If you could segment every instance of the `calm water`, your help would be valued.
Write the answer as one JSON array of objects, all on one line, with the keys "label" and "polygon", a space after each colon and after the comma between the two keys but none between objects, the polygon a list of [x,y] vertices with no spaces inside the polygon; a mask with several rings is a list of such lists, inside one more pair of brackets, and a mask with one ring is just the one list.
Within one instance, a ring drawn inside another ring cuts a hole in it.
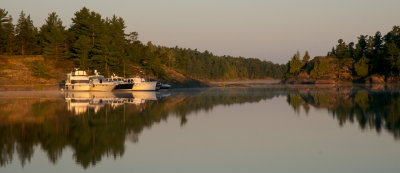
[{"label": "calm water", "polygon": [[55,91],[27,92],[0,92],[0,172],[58,172],[161,172],[165,173],[208,172],[306,172],[350,172],[400,172],[400,93],[396,86],[388,87],[383,86],[365,87],[348,86],[337,88],[329,87],[297,86],[288,88],[282,87],[250,88],[200,89],[154,92],[83,93],[62,93]]}]

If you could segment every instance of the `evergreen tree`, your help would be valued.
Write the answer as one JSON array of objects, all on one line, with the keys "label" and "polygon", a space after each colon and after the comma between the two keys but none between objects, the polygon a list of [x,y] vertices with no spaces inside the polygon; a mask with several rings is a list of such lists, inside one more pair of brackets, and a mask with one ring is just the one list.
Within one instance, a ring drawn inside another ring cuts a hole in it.
[{"label": "evergreen tree", "polygon": [[[83,49],[77,45],[81,44],[72,44],[70,50],[72,58],[87,57],[89,61],[93,56],[103,56],[104,44],[101,44],[100,40],[101,41],[100,37],[104,35],[104,20],[102,19],[100,14],[93,12],[89,12],[91,11],[84,6],[80,11],[76,12],[74,18],[72,18],[72,25],[69,30],[70,34],[70,42],[74,43],[78,41],[82,43],[82,41],[86,42],[86,39],[89,38],[89,46],[85,46],[85,49],[85,50],[80,50]],[[83,52],[87,52],[88,55],[82,55]],[[91,48],[87,51],[86,48]],[[90,65],[91,64],[85,64]]]},{"label": "evergreen tree", "polygon": [[1,43],[5,45],[5,49],[7,49],[3,51],[8,53],[8,55],[12,55],[14,52],[14,44],[15,30],[14,26],[12,22],[13,19],[11,15],[8,18],[8,22],[3,25],[4,27],[4,35],[5,35],[7,40],[3,43]]},{"label": "evergreen tree", "polygon": [[308,51],[306,51],[304,56],[303,57],[303,63],[307,63],[310,59],[310,56]]},{"label": "evergreen tree", "polygon": [[350,58],[354,58],[355,49],[354,48],[354,42],[350,42],[347,47],[348,47],[348,55]]},{"label": "evergreen tree", "polygon": [[370,59],[371,60],[369,65],[370,65],[371,74],[372,73],[380,73],[382,72],[382,68],[380,68],[384,66],[384,59],[382,59],[382,55],[384,47],[383,45],[383,41],[381,33],[379,31],[375,33],[373,44],[374,43],[373,47],[373,51],[371,56]]},{"label": "evergreen tree", "polygon": [[35,47],[37,43],[37,29],[34,27],[33,22],[30,17],[30,15],[29,14],[26,18],[25,12],[21,11],[20,16],[18,20],[18,22],[16,26],[16,34],[15,41],[16,41],[18,53],[19,51],[21,55],[29,54],[33,54]]},{"label": "evergreen tree", "polygon": [[0,54],[5,53],[7,50],[7,38],[8,36],[6,32],[6,27],[5,26],[8,21],[7,14],[8,16],[8,12],[4,9],[0,9]]},{"label": "evergreen tree", "polygon": [[80,48],[79,49],[75,49],[76,51],[76,57],[77,55],[79,59],[78,63],[79,62],[80,67],[84,69],[88,67],[89,67],[88,61],[89,53],[90,49],[91,51],[92,46],[90,43],[90,38],[86,36],[82,35],[83,36],[80,36],[78,40],[75,42],[73,46],[76,48]]},{"label": "evergreen tree", "polygon": [[368,61],[369,61],[365,55],[363,55],[359,60],[359,61],[354,64],[354,67],[356,72],[358,76],[362,77],[366,77],[368,74],[369,69],[368,65]]},{"label": "evergreen tree", "polygon": [[47,58],[55,58],[55,60],[57,60],[61,58],[64,52],[64,48],[66,39],[66,32],[62,23],[58,16],[55,12],[51,12],[46,20],[46,23],[41,27],[40,31],[41,39],[42,37],[43,55]]},{"label": "evergreen tree", "polygon": [[336,57],[339,58],[345,58],[346,56],[350,56],[346,53],[348,53],[348,49],[346,43],[341,39],[338,40],[338,45],[336,47]]},{"label": "evergreen tree", "polygon": [[298,50],[297,52],[293,57],[289,63],[289,74],[294,75],[298,75],[298,74],[303,66],[303,64],[301,60],[300,59],[300,54]]},{"label": "evergreen tree", "polygon": [[396,65],[396,59],[400,53],[400,51],[398,47],[397,46],[393,40],[391,43],[386,44],[386,48],[388,56],[387,55],[385,59],[386,61],[386,73],[388,73],[392,71]]},{"label": "evergreen tree", "polygon": [[120,71],[121,69],[122,68],[118,68],[118,65],[125,55],[125,50],[124,48],[126,43],[125,36],[125,32],[124,30],[126,26],[124,20],[121,18],[119,18],[114,15],[111,19],[106,18],[105,25],[105,33],[100,39],[103,49],[103,56],[105,60],[106,64],[105,63],[106,70],[109,74],[110,67],[112,72],[113,71]]},{"label": "evergreen tree", "polygon": [[357,42],[356,47],[354,57],[356,60],[360,59],[362,56],[366,54],[367,44],[367,40],[366,42],[367,36],[365,35],[360,35],[358,38],[358,44]]}]

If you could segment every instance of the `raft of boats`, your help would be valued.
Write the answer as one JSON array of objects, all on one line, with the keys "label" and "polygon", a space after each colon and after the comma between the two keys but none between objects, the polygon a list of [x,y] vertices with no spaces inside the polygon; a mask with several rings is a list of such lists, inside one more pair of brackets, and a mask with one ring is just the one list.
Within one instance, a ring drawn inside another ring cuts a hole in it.
[{"label": "raft of boats", "polygon": [[119,77],[114,74],[109,78],[106,78],[98,73],[95,69],[94,74],[90,76],[83,70],[75,69],[70,73],[68,73],[66,78],[64,90],[69,91],[107,91],[120,90],[143,91],[155,91],[161,89],[167,89],[171,87],[169,84],[163,84],[154,80],[150,79],[146,79],[142,77],[127,78]]}]

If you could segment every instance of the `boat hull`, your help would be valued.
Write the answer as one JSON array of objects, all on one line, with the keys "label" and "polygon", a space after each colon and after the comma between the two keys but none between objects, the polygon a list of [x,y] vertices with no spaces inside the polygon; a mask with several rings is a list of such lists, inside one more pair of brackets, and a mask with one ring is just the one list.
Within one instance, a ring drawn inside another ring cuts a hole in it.
[{"label": "boat hull", "polygon": [[65,90],[70,91],[90,91],[91,87],[91,85],[89,84],[66,84],[65,86]]},{"label": "boat hull", "polygon": [[115,87],[117,85],[113,84],[106,84],[102,83],[104,84],[98,83],[100,84],[92,84],[90,90],[93,91],[112,91]]},{"label": "boat hull", "polygon": [[154,91],[156,90],[156,86],[157,82],[144,82],[140,83],[134,83],[134,84],[131,89],[131,90],[138,91]]}]

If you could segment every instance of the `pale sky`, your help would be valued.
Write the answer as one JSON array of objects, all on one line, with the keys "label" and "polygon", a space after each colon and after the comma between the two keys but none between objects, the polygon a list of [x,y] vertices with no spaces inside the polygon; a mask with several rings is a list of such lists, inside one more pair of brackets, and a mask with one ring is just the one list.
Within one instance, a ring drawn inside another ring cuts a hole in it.
[{"label": "pale sky", "polygon": [[378,30],[385,34],[395,25],[400,25],[400,0],[196,0],[65,0],[0,0],[0,8],[5,8],[14,18],[15,23],[21,10],[31,15],[36,27],[42,25],[48,13],[56,11],[68,28],[71,24],[71,19],[76,11],[80,10],[84,6],[99,13],[104,17],[109,17],[115,14],[125,19],[127,32],[137,31],[142,42],[152,41],[154,44],[172,47],[176,45],[180,47],[196,49],[201,51],[208,50],[217,55],[228,55],[259,58],[277,63],[286,63],[293,54],[298,50],[303,53],[307,49],[312,56],[325,55],[337,42],[340,37],[347,43],[354,40],[361,34],[372,35]]}]

